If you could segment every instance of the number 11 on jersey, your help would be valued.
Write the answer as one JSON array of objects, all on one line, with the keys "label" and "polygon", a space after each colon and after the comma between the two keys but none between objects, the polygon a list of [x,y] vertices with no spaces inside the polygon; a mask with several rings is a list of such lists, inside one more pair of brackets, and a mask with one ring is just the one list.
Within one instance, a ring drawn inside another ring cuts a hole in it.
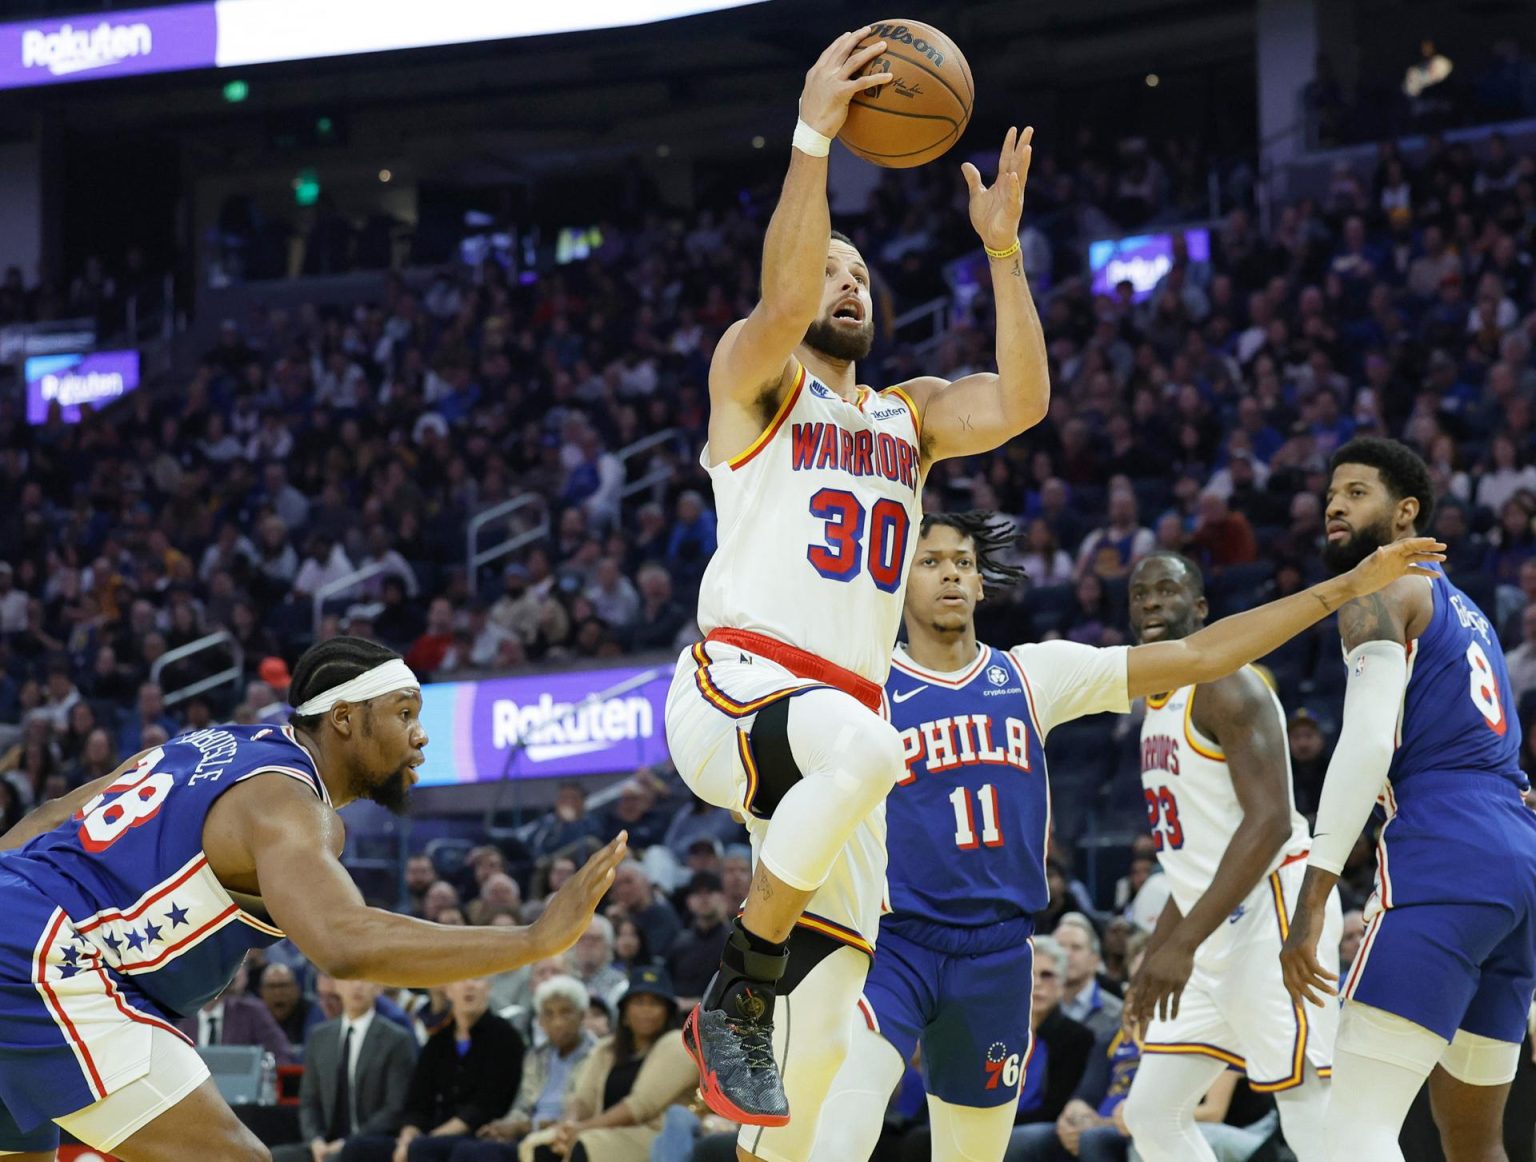
[{"label": "number 11 on jersey", "polygon": [[999,847],[1004,845],[1004,839],[998,823],[999,812],[996,787],[989,783],[978,789],[976,795],[980,808],[982,826],[979,842],[975,826],[975,813],[973,809],[969,789],[962,787],[956,787],[948,797],[955,811],[955,840],[958,848],[965,850],[975,849],[979,846]]}]

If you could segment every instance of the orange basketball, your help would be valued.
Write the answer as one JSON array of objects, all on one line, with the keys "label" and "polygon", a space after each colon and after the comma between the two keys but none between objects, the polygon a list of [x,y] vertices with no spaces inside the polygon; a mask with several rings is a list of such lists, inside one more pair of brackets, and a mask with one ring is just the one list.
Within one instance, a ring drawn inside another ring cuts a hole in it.
[{"label": "orange basketball", "polygon": [[974,103],[974,87],[969,66],[960,51],[946,35],[930,25],[918,21],[894,20],[878,21],[859,47],[881,40],[888,42],[886,52],[867,66],[864,74],[880,71],[892,73],[892,81],[855,95],[839,138],[856,156],[879,165],[896,168],[913,167],[939,158],[958,141],[970,119]]}]

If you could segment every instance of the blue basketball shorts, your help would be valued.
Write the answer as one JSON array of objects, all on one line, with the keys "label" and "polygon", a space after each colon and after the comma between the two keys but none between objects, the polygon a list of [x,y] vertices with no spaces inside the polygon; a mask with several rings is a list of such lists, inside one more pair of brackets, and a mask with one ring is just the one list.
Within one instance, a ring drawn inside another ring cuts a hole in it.
[{"label": "blue basketball shorts", "polygon": [[936,952],[882,926],[878,950],[865,985],[864,996],[871,1022],[908,1062],[921,1043],[921,1067],[927,1092],[951,1104],[987,1108],[1016,1103],[1033,1044],[1030,1017],[1034,950],[1026,938],[1002,950],[973,954]]},{"label": "blue basketball shorts", "polygon": [[1410,1020],[1450,1041],[1458,1030],[1516,1044],[1523,1040],[1536,981],[1536,819],[1509,783],[1483,775],[1428,773],[1414,775],[1402,790],[1379,843],[1376,890],[1366,909],[1366,934],[1344,985],[1343,996]]},{"label": "blue basketball shorts", "polygon": [[26,881],[7,872],[0,861],[0,866],[0,999],[0,1153],[50,1150],[59,1138],[52,1120],[85,1109],[148,1072],[153,1038],[167,1031],[181,1037],[158,1007],[128,978],[103,965],[100,952],[75,930],[65,913]]}]

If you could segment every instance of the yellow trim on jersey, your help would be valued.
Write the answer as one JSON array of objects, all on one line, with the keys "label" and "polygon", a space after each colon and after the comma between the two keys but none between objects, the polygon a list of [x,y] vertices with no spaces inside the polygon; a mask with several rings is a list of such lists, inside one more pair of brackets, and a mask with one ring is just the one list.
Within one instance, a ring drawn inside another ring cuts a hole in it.
[{"label": "yellow trim on jersey", "polygon": [[862,937],[857,931],[824,918],[805,913],[796,921],[796,926],[815,931],[856,949],[873,959],[875,953],[873,945]]},{"label": "yellow trim on jersey", "polygon": [[752,751],[748,732],[737,727],[738,752],[748,781],[743,804],[746,812],[751,813],[760,782],[758,768]]},{"label": "yellow trim on jersey", "polygon": [[1184,732],[1186,741],[1197,754],[1205,758],[1219,762],[1225,762],[1224,753],[1219,748],[1203,744],[1196,736],[1196,731],[1192,722],[1192,711],[1198,686],[1190,691],[1184,714]]},{"label": "yellow trim on jersey", "polygon": [[[1307,1044],[1309,1029],[1303,1003],[1293,1001],[1293,1010],[1297,1023],[1297,1032],[1294,1045],[1292,1070],[1290,1076],[1273,1082],[1256,1082],[1250,1077],[1249,1088],[1256,1093],[1274,1093],[1294,1088],[1304,1082]],[[1268,876],[1282,943],[1289,938],[1289,925],[1283,885],[1277,870]]]},{"label": "yellow trim on jersey", "polygon": [[1177,692],[1177,690],[1173,690],[1159,695],[1148,695],[1146,699],[1147,708],[1153,710],[1161,710],[1168,704]]},{"label": "yellow trim on jersey", "polygon": [[1208,1057],[1222,1062],[1238,1069],[1246,1069],[1246,1062],[1244,1058],[1221,1048],[1203,1043],[1147,1043],[1142,1046],[1142,1053],[1197,1055]]},{"label": "yellow trim on jersey", "polygon": [[733,470],[740,468],[757,455],[779,430],[799,396],[807,376],[807,370],[803,364],[798,364],[799,370],[790,391],[786,393],[784,398],[769,424],[744,451],[726,461],[727,465]]},{"label": "yellow trim on jersey", "polygon": [[910,395],[902,388],[898,386],[893,386],[883,390],[880,394],[895,394],[904,402],[908,409],[913,423],[916,436],[920,449],[922,442],[922,419],[920,411]]},{"label": "yellow trim on jersey", "polygon": [[739,718],[756,712],[772,702],[808,688],[807,682],[790,685],[748,702],[738,702],[720,690],[709,673],[711,661],[705,649],[705,642],[699,641],[692,649],[692,655],[696,666],[695,677],[696,686],[702,697],[712,705],[733,717]]}]

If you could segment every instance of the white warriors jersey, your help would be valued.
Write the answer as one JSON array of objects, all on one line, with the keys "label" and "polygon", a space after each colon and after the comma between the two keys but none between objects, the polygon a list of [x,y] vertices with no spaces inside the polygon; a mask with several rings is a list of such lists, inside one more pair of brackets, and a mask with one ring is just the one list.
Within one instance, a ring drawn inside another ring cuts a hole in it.
[{"label": "white warriors jersey", "polygon": [[[1160,862],[1179,910],[1187,915],[1215,878],[1217,868],[1244,815],[1224,755],[1218,744],[1200,734],[1191,718],[1197,687],[1192,685],[1147,700],[1142,732],[1142,780],[1148,819]],[[1265,874],[1309,850],[1310,834],[1306,820],[1295,810],[1288,750],[1285,754],[1287,794],[1292,804],[1292,834]],[[1279,699],[1266,682],[1270,705],[1285,739],[1285,715]]]},{"label": "white warriors jersey", "polygon": [[898,387],[879,393],[861,387],[856,402],[848,402],[801,367],[771,422],[750,446],[734,458],[712,466],[707,444],[700,458],[712,478],[718,517],[718,546],[701,580],[698,620],[702,631],[730,628],[761,633],[818,656],[880,685],[886,679],[901,617],[908,568],[921,518],[920,417],[910,397]]}]

